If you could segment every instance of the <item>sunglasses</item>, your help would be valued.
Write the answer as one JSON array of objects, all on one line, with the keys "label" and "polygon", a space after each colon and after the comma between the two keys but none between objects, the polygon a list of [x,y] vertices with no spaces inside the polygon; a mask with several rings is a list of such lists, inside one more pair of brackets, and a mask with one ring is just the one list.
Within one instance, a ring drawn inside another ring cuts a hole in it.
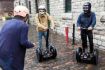
[{"label": "sunglasses", "polygon": [[39,10],[39,12],[46,12],[43,10]]}]

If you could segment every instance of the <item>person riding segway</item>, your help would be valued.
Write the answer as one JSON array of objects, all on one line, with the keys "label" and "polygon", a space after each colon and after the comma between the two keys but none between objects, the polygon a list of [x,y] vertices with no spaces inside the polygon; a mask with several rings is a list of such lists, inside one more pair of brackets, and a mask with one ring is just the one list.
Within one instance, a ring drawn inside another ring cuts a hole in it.
[{"label": "person riding segway", "polygon": [[[38,49],[37,47],[36,52],[37,58],[39,62],[46,58],[47,58],[51,57],[51,59],[53,55],[55,59],[56,56],[58,54],[56,52],[56,48],[55,50],[54,46],[50,45],[48,40],[49,36],[49,32],[50,26],[51,25],[51,29],[54,29],[55,25],[53,20],[50,15],[45,11],[47,11],[45,6],[44,5],[40,5],[38,8],[38,12],[35,17],[35,20],[37,25],[38,39]],[[42,47],[42,37],[44,37],[46,41],[45,40],[46,44],[46,50],[43,50]],[[51,24],[49,24],[49,20],[51,23]]]},{"label": "person riding segway", "polygon": [[[84,12],[79,15],[77,22],[77,25],[79,32],[80,30],[82,43],[82,49],[80,46],[76,51],[76,56],[77,62],[84,62],[88,63],[89,62],[90,63],[97,64],[97,60],[96,61],[95,59],[97,59],[97,50],[94,48],[93,41],[93,31],[94,27],[96,24],[96,17],[95,13],[91,11],[91,3],[90,2],[86,2],[83,6],[83,10]],[[87,38],[88,36],[89,44],[89,49],[90,47],[89,52],[86,51],[88,47],[87,42]],[[93,57],[94,59],[95,61],[93,63],[92,59],[93,61]]]}]

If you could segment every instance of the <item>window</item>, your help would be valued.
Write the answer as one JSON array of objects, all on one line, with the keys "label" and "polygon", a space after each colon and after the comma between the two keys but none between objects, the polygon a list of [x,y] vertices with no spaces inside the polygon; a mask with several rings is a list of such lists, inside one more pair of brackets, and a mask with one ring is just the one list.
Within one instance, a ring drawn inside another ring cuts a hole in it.
[{"label": "window", "polygon": [[65,0],[65,10],[66,14],[67,12],[71,12],[71,0]]}]

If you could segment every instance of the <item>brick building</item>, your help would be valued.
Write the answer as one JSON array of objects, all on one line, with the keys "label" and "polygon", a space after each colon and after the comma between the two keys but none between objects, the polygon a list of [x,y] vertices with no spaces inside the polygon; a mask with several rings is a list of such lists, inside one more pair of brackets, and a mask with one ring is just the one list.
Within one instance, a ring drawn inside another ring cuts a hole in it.
[{"label": "brick building", "polygon": [[[23,4],[21,5],[26,5],[30,10],[31,15],[30,16],[30,22],[31,20],[32,24],[36,24],[34,22],[34,18],[35,14],[37,11],[37,7],[41,4],[45,4],[48,11],[54,18],[56,23],[57,23],[58,27],[57,26],[56,31],[60,34],[65,34],[64,28],[66,24],[67,25],[69,26],[69,37],[72,37],[72,25],[76,23],[78,16],[82,11],[82,7],[85,2],[91,2],[92,6],[92,11],[96,13],[97,20],[97,24],[94,31],[95,35],[94,33],[94,42],[100,45],[101,45],[105,46],[105,36],[104,38],[105,30],[105,24],[104,24],[100,22],[100,18],[104,15],[101,13],[105,11],[105,0],[83,0],[85,1],[81,0],[15,0],[14,3],[14,5]],[[76,32],[76,36],[75,34],[76,39],[80,39],[80,37],[77,31]]]}]

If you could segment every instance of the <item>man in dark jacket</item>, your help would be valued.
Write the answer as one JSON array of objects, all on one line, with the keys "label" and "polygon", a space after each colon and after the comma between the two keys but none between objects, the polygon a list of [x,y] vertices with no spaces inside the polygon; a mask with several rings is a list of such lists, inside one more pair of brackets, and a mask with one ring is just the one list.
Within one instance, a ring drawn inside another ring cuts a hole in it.
[{"label": "man in dark jacket", "polygon": [[83,52],[85,52],[85,50],[87,47],[87,36],[89,40],[90,52],[91,53],[92,53],[94,48],[93,47],[93,32],[92,32],[94,27],[96,23],[96,16],[94,12],[91,12],[91,3],[87,2],[83,5],[83,10],[84,12],[80,14],[79,18],[78,16],[77,24],[78,30],[82,31],[81,32],[81,36],[82,42]]},{"label": "man in dark jacket", "polygon": [[14,9],[14,18],[5,22],[5,24],[2,29],[0,33],[0,67],[4,68],[2,69],[5,70],[23,70],[24,68],[24,60],[27,47],[28,48],[30,48],[34,47],[35,44],[28,41],[28,26],[25,22],[27,21],[29,12],[28,9],[24,6],[16,6]]}]

